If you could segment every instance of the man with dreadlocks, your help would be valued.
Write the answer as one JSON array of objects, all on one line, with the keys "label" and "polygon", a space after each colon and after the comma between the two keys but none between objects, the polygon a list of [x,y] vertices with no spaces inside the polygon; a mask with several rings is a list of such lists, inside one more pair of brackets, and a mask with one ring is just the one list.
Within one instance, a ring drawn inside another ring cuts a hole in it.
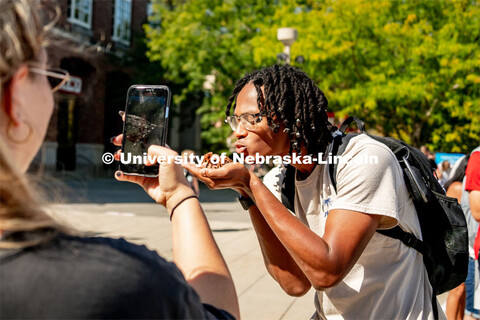
[{"label": "man with dreadlocks", "polygon": [[[389,148],[365,135],[359,135],[351,140],[342,157],[351,160],[339,163],[337,171],[337,191],[332,187],[327,164],[309,163],[293,164],[296,170],[295,181],[295,217],[286,208],[261,180],[239,163],[229,163],[218,169],[199,168],[186,164],[186,168],[213,189],[231,188],[239,192],[242,205],[248,209],[260,244],[267,269],[284,291],[293,296],[303,296],[312,286],[317,290],[315,300],[316,311],[312,319],[338,318],[353,319],[433,319],[431,296],[432,292],[421,254],[397,240],[377,233],[377,229],[390,229],[398,224],[405,230],[421,238],[421,232],[415,209],[405,185],[400,166]],[[320,152],[328,156],[336,130],[327,120],[327,100],[322,92],[304,72],[294,67],[276,65],[248,74],[237,82],[227,106],[227,119],[237,138],[235,151],[245,155],[284,156],[296,153],[316,155]],[[378,158],[378,164],[367,164],[354,160],[372,154]],[[439,307],[440,319],[445,317]],[[280,185],[270,189],[279,191]]]}]

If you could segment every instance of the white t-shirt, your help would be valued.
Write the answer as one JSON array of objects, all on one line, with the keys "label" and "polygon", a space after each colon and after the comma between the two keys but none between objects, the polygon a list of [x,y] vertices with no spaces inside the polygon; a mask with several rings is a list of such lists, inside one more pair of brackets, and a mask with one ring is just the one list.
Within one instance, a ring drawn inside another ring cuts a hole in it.
[{"label": "white t-shirt", "polygon": [[[388,147],[363,134],[350,140],[342,159],[354,158],[348,162],[339,164],[337,170],[337,195],[331,182],[327,164],[319,164],[306,180],[295,182],[295,206],[296,216],[313,231],[322,237],[330,209],[344,209],[383,216],[378,229],[387,229],[399,224],[404,230],[413,233],[421,240],[421,232],[415,209],[405,185],[400,167],[394,155]],[[375,233],[357,262],[349,273],[337,286],[321,291],[317,291],[315,299],[316,312],[312,319],[433,319],[431,296],[432,290],[421,255],[414,249],[406,246],[399,240]],[[437,302],[440,320],[446,317]],[[376,157],[379,164],[368,164]]]},{"label": "white t-shirt", "polygon": [[263,177],[263,182],[266,187],[281,201],[281,188],[286,172],[286,168],[282,165],[278,165],[274,167]]}]

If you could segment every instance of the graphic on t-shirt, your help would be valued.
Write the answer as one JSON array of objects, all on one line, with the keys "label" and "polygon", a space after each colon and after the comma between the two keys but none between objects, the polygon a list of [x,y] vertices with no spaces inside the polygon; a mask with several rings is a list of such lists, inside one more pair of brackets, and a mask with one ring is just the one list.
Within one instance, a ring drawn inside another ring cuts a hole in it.
[{"label": "graphic on t-shirt", "polygon": [[327,197],[329,198],[323,200],[323,205],[322,203],[324,213],[324,217],[327,217],[329,212],[328,207],[330,207],[332,205],[332,201],[330,197]]}]

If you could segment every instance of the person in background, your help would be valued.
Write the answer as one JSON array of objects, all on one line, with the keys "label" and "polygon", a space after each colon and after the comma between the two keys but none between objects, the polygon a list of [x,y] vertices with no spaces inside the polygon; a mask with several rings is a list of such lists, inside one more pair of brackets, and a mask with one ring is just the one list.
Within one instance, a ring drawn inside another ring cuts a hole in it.
[{"label": "person in background", "polygon": [[[183,168],[185,176],[189,184],[194,191],[196,196],[199,197],[199,186],[198,179],[189,172],[188,170],[184,169]],[[188,159],[192,156],[191,155],[195,156],[195,154],[193,150],[187,149],[181,152],[182,157],[187,157]]]},{"label": "person in background", "polygon": [[[121,239],[86,237],[60,224],[47,214],[35,192],[37,188],[28,179],[26,171],[43,142],[54,106],[53,91],[59,88],[68,78],[68,72],[49,69],[45,47],[47,36],[40,14],[47,12],[45,7],[39,8],[39,1],[27,0],[0,0],[0,68],[1,90],[0,127],[0,319],[232,319],[240,317],[237,298],[232,278],[214,239],[200,204],[185,178],[181,166],[172,164],[162,163],[159,178],[128,177],[117,171],[116,179],[140,184],[157,203],[166,207],[171,219],[174,263],[168,262],[156,253]],[[148,149],[149,156],[175,156],[175,152],[164,147],[153,146]],[[114,141],[117,146],[121,144],[122,137],[118,136]]]},{"label": "person in background", "polygon": [[[452,290],[448,293],[446,308],[446,313],[447,319],[452,320],[462,320],[464,317],[464,313],[466,305],[465,296],[466,296],[465,289],[465,282],[456,288]],[[445,183],[444,187],[446,190],[446,195],[450,197],[455,198],[460,204],[462,195],[462,182],[465,176],[465,173],[469,157],[469,155],[467,155],[458,160],[460,164],[456,165],[456,170],[452,171],[452,175],[450,179]]]},{"label": "person in background", "polygon": [[442,180],[446,182],[448,181],[450,177],[451,169],[450,162],[447,160],[446,160],[441,163],[442,173]]},{"label": "person in background", "polygon": [[450,172],[451,174],[451,169],[449,161],[445,160],[443,161],[442,161],[439,167],[439,174],[438,172],[439,182],[440,184],[445,187],[446,182],[449,180]]},{"label": "person in background", "polygon": [[423,145],[420,147],[420,151],[422,151],[427,158],[432,168],[437,173],[437,177],[439,172],[437,171],[438,167],[435,161],[435,154],[430,151],[429,148]]},{"label": "person in background", "polygon": [[463,184],[463,189],[461,202],[462,208],[465,214],[467,222],[469,235],[469,253],[470,257],[469,264],[469,270],[466,282],[466,303],[465,318],[470,319],[474,318],[479,320],[480,316],[480,310],[475,304],[475,295],[479,295],[480,285],[478,279],[474,274],[479,272],[477,267],[478,255],[478,251],[475,252],[474,244],[478,233],[480,218],[480,146],[473,150],[468,161]]}]

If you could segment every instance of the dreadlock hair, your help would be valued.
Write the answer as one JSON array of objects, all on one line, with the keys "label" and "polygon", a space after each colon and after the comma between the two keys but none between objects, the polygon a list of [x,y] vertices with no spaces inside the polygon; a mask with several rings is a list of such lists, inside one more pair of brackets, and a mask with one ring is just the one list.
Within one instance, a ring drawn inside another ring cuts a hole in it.
[{"label": "dreadlock hair", "polygon": [[[331,132],[338,129],[328,121],[327,110],[328,101],[321,90],[317,87],[312,79],[301,69],[288,65],[274,65],[247,74],[237,82],[229,99],[226,109],[226,115],[229,116],[231,108],[235,108],[236,99],[240,91],[249,83],[253,83],[257,92],[257,103],[261,114],[265,115],[269,126],[274,132],[278,132],[281,122],[284,126],[284,132],[290,135],[291,140],[289,153],[295,152],[299,154],[302,143],[306,147],[309,154],[325,153],[327,145],[333,140]],[[260,87],[264,87],[265,96]]]}]

